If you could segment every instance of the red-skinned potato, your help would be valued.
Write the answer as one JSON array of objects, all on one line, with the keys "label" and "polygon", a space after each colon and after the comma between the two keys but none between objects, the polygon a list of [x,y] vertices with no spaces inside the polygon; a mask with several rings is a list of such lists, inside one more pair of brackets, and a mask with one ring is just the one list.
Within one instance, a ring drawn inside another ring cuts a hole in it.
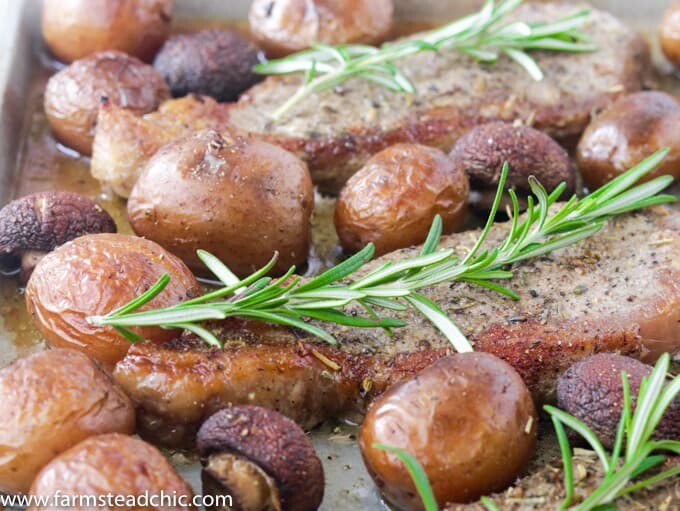
[{"label": "red-skinned potato", "polygon": [[[191,272],[180,260],[152,241],[132,236],[119,234],[96,234],[83,236],[61,246],[43,258],[36,267],[26,287],[27,307],[48,345],[55,347],[69,347],[83,351],[109,369],[125,355],[131,343],[113,328],[96,326],[88,322],[88,316],[104,315],[127,303],[147,290],[166,272],[171,277],[168,285],[160,294],[139,310],[167,307],[200,294],[200,286]],[[172,339],[177,333],[157,327],[131,328],[146,340],[160,342]]]},{"label": "red-skinned potato", "polygon": [[304,49],[315,43],[341,44],[352,43],[378,44],[386,38],[391,28],[394,8],[392,0],[253,0],[249,15],[251,33],[259,44],[272,56],[279,56]]},{"label": "red-skinned potato", "polygon": [[593,120],[585,130],[577,147],[577,162],[584,181],[591,190],[602,186],[663,147],[670,147],[670,152],[657,167],[641,179],[647,181],[666,173],[677,179],[680,175],[680,102],[672,95],[657,91],[643,91],[630,94],[619,99]]},{"label": "red-skinned potato", "polygon": [[0,444],[2,448],[0,459],[0,491],[11,493],[26,492],[40,469],[57,455],[92,435],[116,432],[130,434],[134,431],[135,417],[134,408],[129,399],[104,371],[87,356],[78,351],[66,349],[56,349],[40,352],[19,360],[13,364],[0,370],[0,409],[3,418],[0,422]]},{"label": "red-skinned potato", "polygon": [[661,23],[659,36],[662,50],[666,56],[675,66],[680,67],[680,0],[677,0],[669,6],[665,12]]},{"label": "red-skinned potato", "polygon": [[43,0],[42,19],[42,33],[46,46],[59,60],[68,63],[96,52],[107,50],[120,50],[149,62],[168,36],[173,12],[173,0]]},{"label": "red-skinned potato", "polygon": [[136,233],[155,241],[179,257],[194,271],[207,272],[196,253],[197,249],[204,249],[218,257],[238,276],[245,276],[265,265],[278,250],[279,258],[273,272],[283,273],[292,265],[304,262],[307,258],[310,242],[310,220],[314,202],[312,182],[306,165],[291,153],[271,144],[222,135],[211,129],[179,139],[164,146],[149,160],[132,190],[128,202],[128,218]]},{"label": "red-skinned potato", "polygon": [[[96,506],[78,507],[84,510],[114,510],[127,509],[137,511],[175,511],[192,509],[193,492],[189,486],[177,473],[160,451],[144,441],[122,434],[106,434],[89,438],[58,456],[43,468],[31,486],[30,494],[45,497],[61,498],[53,506],[39,507],[29,507],[27,511],[60,511],[64,508],[58,504],[68,498],[75,498],[86,495],[100,499]],[[170,505],[170,498],[177,499],[177,505]],[[129,499],[137,497],[135,505]],[[161,495],[167,500],[160,500]]]},{"label": "red-skinned potato", "polygon": [[379,443],[405,450],[419,461],[426,472],[439,506],[452,502],[468,502],[490,493],[504,489],[521,473],[534,449],[537,429],[537,415],[528,389],[517,372],[509,365],[493,355],[479,352],[444,357],[409,381],[393,386],[371,404],[361,428],[359,442],[364,462],[384,497],[399,509],[422,510],[423,504],[406,468],[397,456],[373,446]]},{"label": "red-skinned potato", "polygon": [[466,214],[469,188],[467,175],[444,153],[437,149],[414,144],[397,144],[377,153],[356,173],[347,181],[339,196],[334,217],[335,225],[343,247],[348,252],[358,251],[370,242],[374,242],[377,255],[423,242],[426,238],[435,215],[441,215],[445,232],[452,232],[461,226]]},{"label": "red-skinned potato", "polygon": [[170,92],[162,77],[149,65],[136,58],[119,51],[107,51],[97,53],[76,61],[50,78],[46,86],[44,100],[44,109],[51,128],[56,138],[65,145],[85,155],[91,155],[99,107],[104,97],[109,102],[139,115],[156,110],[162,101],[170,98]]}]

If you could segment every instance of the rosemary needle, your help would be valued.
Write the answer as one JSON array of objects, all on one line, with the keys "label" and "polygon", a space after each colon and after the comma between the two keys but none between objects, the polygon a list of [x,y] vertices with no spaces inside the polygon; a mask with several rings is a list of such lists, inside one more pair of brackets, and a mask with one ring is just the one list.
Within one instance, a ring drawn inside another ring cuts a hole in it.
[{"label": "rosemary needle", "polygon": [[550,23],[528,23],[520,21],[506,21],[506,17],[521,4],[523,0],[487,0],[481,10],[436,29],[422,33],[418,37],[385,44],[379,48],[367,45],[354,44],[333,46],[325,44],[316,44],[311,49],[256,65],[254,71],[261,74],[286,74],[298,72],[306,73],[305,83],[273,115],[274,120],[279,119],[295,105],[311,94],[333,88],[353,77],[359,77],[398,92],[415,93],[415,86],[393,63],[399,59],[425,51],[453,50],[467,55],[480,62],[493,64],[503,53],[521,66],[536,80],[544,78],[541,69],[527,51],[536,49],[565,52],[588,52],[597,49],[579,29],[589,15],[589,11],[584,10]]},{"label": "rosemary needle", "polygon": [[[105,316],[92,316],[87,319],[92,325],[111,325],[133,342],[140,339],[129,327],[156,325],[190,330],[209,344],[220,345],[214,335],[200,325],[202,321],[232,317],[248,318],[298,328],[333,344],[337,340],[321,326],[326,322],[362,328],[382,328],[389,331],[406,325],[402,320],[380,314],[385,311],[403,311],[410,307],[421,313],[439,329],[459,352],[473,351],[470,343],[438,305],[418,291],[445,282],[464,281],[490,289],[517,300],[517,294],[499,282],[512,278],[512,263],[537,257],[574,244],[598,232],[610,217],[648,206],[676,201],[672,195],[659,195],[672,181],[671,176],[661,176],[641,184],[635,184],[658,165],[669,151],[662,149],[584,198],[572,197],[565,203],[556,203],[565,188],[564,182],[550,193],[532,176],[530,183],[534,196],[528,196],[526,214],[520,215],[519,202],[513,190],[508,190],[513,206],[508,233],[499,246],[484,248],[503,192],[509,166],[504,165],[491,214],[475,245],[465,258],[458,258],[451,249],[437,249],[442,230],[441,219],[437,216],[419,256],[395,262],[387,262],[358,278],[352,276],[374,256],[374,246],[370,244],[356,254],[322,274],[305,282],[294,276],[295,266],[279,279],[267,277],[276,260],[276,255],[260,270],[240,280],[218,259],[203,250],[197,254],[225,286],[169,308],[134,312],[161,293],[170,279],[165,275],[144,294]],[[343,308],[352,303],[359,304],[366,314],[347,314]]]}]

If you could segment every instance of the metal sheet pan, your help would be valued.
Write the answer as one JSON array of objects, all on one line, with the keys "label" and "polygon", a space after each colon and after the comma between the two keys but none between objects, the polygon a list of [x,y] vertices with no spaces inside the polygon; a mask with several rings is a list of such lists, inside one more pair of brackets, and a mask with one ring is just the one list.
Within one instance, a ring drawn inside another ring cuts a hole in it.
[{"label": "metal sheet pan", "polygon": [[[41,46],[39,31],[39,18],[40,0],[1,0],[0,5],[0,206],[12,197],[24,136],[31,125],[25,114],[29,106],[29,82],[32,69],[40,64]],[[357,428],[345,423],[329,424],[313,434],[314,441],[324,465],[327,483],[326,493],[322,510],[386,509],[364,468],[354,437]],[[480,5],[482,0],[396,0],[398,19],[444,22],[471,11]],[[249,0],[176,0],[176,19],[242,19],[247,15]],[[604,0],[593,2],[595,6],[608,10],[625,19],[636,28],[654,27],[669,1],[665,0],[653,0],[643,3],[626,0]],[[200,483],[198,465],[184,454],[172,453],[171,458],[183,475],[200,491]],[[8,363],[19,355],[8,348],[8,343],[0,343],[0,365]],[[8,333],[4,332],[0,315],[0,339]],[[0,295],[0,311],[3,305]]]}]

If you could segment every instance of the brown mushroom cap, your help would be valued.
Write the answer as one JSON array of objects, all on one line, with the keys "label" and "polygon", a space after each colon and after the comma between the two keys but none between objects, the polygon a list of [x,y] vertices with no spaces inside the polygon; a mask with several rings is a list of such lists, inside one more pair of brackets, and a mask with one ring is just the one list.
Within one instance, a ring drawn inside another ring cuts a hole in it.
[{"label": "brown mushroom cap", "polygon": [[573,193],[575,185],[575,171],[567,152],[554,140],[544,133],[527,126],[517,126],[503,122],[492,122],[475,127],[457,141],[450,154],[455,163],[463,168],[469,176],[472,189],[481,192],[476,198],[471,194],[471,203],[480,208],[489,208],[497,188],[503,163],[507,161],[509,166],[506,188],[514,188],[520,197],[531,192],[528,179],[532,174],[550,192],[562,182],[566,183],[565,196]]},{"label": "brown mushroom cap", "polygon": [[252,462],[268,476],[275,481],[280,495],[281,509],[295,511],[316,510],[322,501],[324,490],[324,477],[323,468],[311,442],[300,427],[291,420],[278,412],[262,407],[245,405],[224,409],[211,416],[201,427],[197,436],[197,446],[200,454],[208,463],[208,458],[225,454],[232,454]]},{"label": "brown mushroom cap", "polygon": [[187,34],[179,34],[168,39],[154,60],[153,66],[168,84],[173,96],[178,97],[193,93],[211,96],[220,102],[236,100],[240,93],[263,78],[251,70],[259,61],[259,49],[252,43],[232,31],[213,29]]},{"label": "brown mushroom cap", "polygon": [[88,233],[116,232],[116,225],[112,218],[104,209],[91,199],[75,193],[63,191],[47,191],[36,193],[14,200],[0,210],[0,265],[8,268],[21,265],[23,281],[27,280],[37,262],[34,257],[28,257],[22,262],[23,255],[49,252],[66,242]]},{"label": "brown mushroom cap", "polygon": [[[561,376],[557,383],[557,402],[559,407],[582,421],[590,427],[606,448],[611,449],[614,444],[623,406],[623,388],[621,374],[622,370],[627,373],[632,398],[633,410],[642,379],[651,373],[652,367],[633,358],[607,353],[592,356],[573,365]],[[676,398],[667,410],[654,433],[654,438],[680,440],[680,398]]]}]

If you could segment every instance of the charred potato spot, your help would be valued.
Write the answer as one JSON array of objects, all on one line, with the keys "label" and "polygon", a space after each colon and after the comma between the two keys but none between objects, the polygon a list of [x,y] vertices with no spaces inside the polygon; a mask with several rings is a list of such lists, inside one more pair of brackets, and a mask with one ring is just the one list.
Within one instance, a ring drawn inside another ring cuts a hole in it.
[{"label": "charred potato spot", "polygon": [[375,245],[377,255],[424,242],[434,217],[438,214],[442,217],[445,232],[452,232],[461,226],[467,210],[468,186],[467,176],[455,167],[452,161],[438,149],[412,144],[398,144],[382,151],[371,158],[364,167],[350,178],[341,192],[337,203],[334,220],[343,248],[349,252],[357,251],[372,241]]},{"label": "charred potato spot", "polygon": [[75,350],[56,349],[42,352],[21,359],[0,371],[0,408],[3,418],[0,424],[0,443],[2,450],[0,461],[0,491],[12,493],[26,492],[39,470],[55,456],[90,436],[103,433],[130,433],[134,431],[135,417],[133,405],[120,388],[89,357]]},{"label": "charred potato spot", "polygon": [[261,46],[272,56],[280,56],[307,48],[314,43],[320,42],[332,44],[355,43],[377,44],[383,41],[391,31],[394,7],[393,0],[291,0],[254,0],[251,5],[249,19],[251,33]]},{"label": "charred potato spot", "polygon": [[147,61],[151,60],[169,34],[173,10],[173,0],[43,0],[42,17],[42,33],[46,46],[59,60],[68,63],[99,51],[110,50],[119,50]]},{"label": "charred potato spot", "polygon": [[495,356],[484,353],[466,353],[444,357],[409,381],[391,387],[372,404],[361,427],[359,443],[366,466],[385,498],[400,509],[423,509],[416,489],[403,463],[394,455],[373,447],[376,442],[400,448],[416,457],[422,465],[431,483],[436,499],[441,506],[448,502],[468,502],[506,487],[517,477],[528,461],[536,441],[537,415],[529,392],[518,373],[510,366]]},{"label": "charred potato spot", "polygon": [[283,273],[292,265],[306,261],[310,243],[310,220],[314,202],[312,182],[306,165],[292,154],[276,146],[260,141],[235,138],[209,130],[184,137],[161,148],[146,165],[132,191],[128,203],[128,217],[135,233],[155,241],[179,257],[195,271],[205,273],[206,269],[196,254],[197,249],[204,249],[216,255],[239,276],[245,276],[266,264],[276,251],[280,255],[273,272]]},{"label": "charred potato spot", "polygon": [[46,191],[32,194],[13,201],[0,210],[0,267],[9,270],[17,266],[21,269],[21,281],[27,281],[35,266],[43,255],[66,242],[88,233],[116,232],[116,225],[110,215],[100,206],[90,199],[75,193],[63,191]]},{"label": "charred potato spot", "polygon": [[[189,486],[177,473],[160,451],[149,444],[133,437],[117,434],[108,434],[91,437],[63,453],[44,467],[30,488],[30,495],[53,496],[58,491],[60,495],[70,496],[87,495],[102,497],[109,495],[132,496],[159,496],[163,494],[169,496],[184,497],[184,502],[178,501],[179,506],[173,507],[168,506],[166,501],[161,502],[150,499],[147,506],[124,508],[139,510],[186,510],[191,509],[193,494]],[[63,509],[56,507],[30,507],[27,511],[56,511]],[[96,509],[113,510],[121,507],[100,506]]]},{"label": "charred potato spot", "polygon": [[237,34],[223,30],[207,30],[194,33],[177,35],[170,38],[156,56],[153,66],[169,85],[173,96],[178,97],[193,93],[211,96],[218,101],[233,101],[245,90],[263,78],[251,70],[259,61],[259,51],[257,47]]},{"label": "charred potato spot", "polygon": [[668,8],[665,12],[660,27],[660,39],[661,47],[666,57],[676,66],[680,66],[680,1],[676,0]]},{"label": "charred potato spot", "polygon": [[102,101],[107,101],[126,109],[135,114],[143,114],[155,110],[161,102],[171,97],[168,86],[154,69],[136,58],[118,51],[107,51],[94,54],[73,63],[50,78],[46,87],[44,101],[45,112],[51,128],[56,138],[65,145],[85,155],[91,155],[98,110]]},{"label": "charred potato spot", "polygon": [[[586,423],[594,432],[606,448],[611,449],[615,441],[617,429],[623,408],[623,389],[621,373],[625,371],[628,376],[629,386],[634,407],[642,379],[651,373],[652,367],[638,360],[619,355],[602,353],[592,356],[573,365],[559,379],[557,385],[557,401],[559,407]],[[667,410],[655,432],[654,438],[661,439],[680,440],[680,398],[676,398]]]},{"label": "charred potato spot", "polygon": [[[99,327],[87,322],[89,316],[106,314],[137,297],[151,286],[166,272],[172,278],[163,292],[140,310],[170,306],[200,293],[200,288],[194,276],[181,261],[153,242],[138,237],[116,234],[95,234],[83,236],[63,245],[43,258],[34,270],[26,289],[27,306],[45,340],[52,347],[71,347],[83,351],[109,368],[124,357],[131,343],[111,327]],[[132,329],[146,340],[160,342],[172,339],[177,333],[157,327],[143,327]]]},{"label": "charred potato spot", "polygon": [[675,97],[663,92],[653,91],[643,91],[624,96],[616,101],[591,122],[584,132],[577,148],[577,162],[584,181],[591,190],[598,188],[624,172],[663,147],[668,147],[672,150],[658,166],[641,179],[647,181],[664,174],[672,175],[676,180],[680,175],[680,131],[678,127],[680,120],[680,103]]},{"label": "charred potato spot", "polygon": [[205,490],[209,490],[212,494],[231,493],[244,511],[254,511],[280,509],[284,511],[312,511],[317,509],[322,501],[324,488],[324,477],[322,465],[310,441],[301,428],[290,419],[273,410],[256,406],[236,406],[216,412],[201,427],[197,436],[197,446],[203,460],[204,468],[202,475]]},{"label": "charred potato spot", "polygon": [[489,209],[494,198],[503,164],[508,161],[509,171],[505,189],[512,188],[523,198],[531,192],[528,178],[533,175],[550,192],[562,182],[567,184],[564,194],[569,195],[573,193],[575,185],[575,171],[567,152],[555,141],[547,135],[535,129],[524,126],[516,126],[503,122],[492,122],[475,127],[457,141],[450,154],[457,168],[467,173],[472,190],[471,203],[478,209]]}]

